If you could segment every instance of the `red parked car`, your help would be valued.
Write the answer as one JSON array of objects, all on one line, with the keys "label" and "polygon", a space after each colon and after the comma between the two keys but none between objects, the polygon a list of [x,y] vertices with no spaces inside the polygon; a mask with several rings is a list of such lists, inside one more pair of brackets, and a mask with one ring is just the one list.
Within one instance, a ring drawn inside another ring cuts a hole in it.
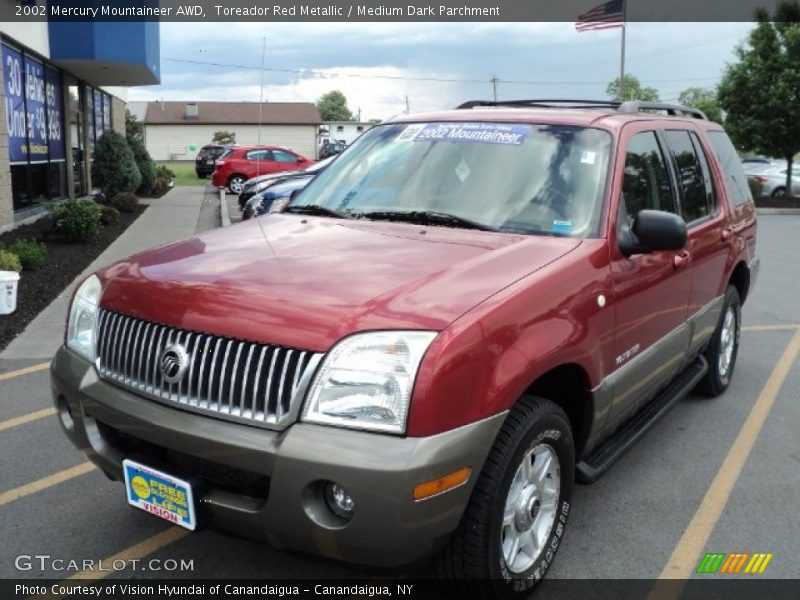
[{"label": "red parked car", "polygon": [[294,170],[308,167],[316,162],[303,156],[286,147],[274,146],[244,146],[231,149],[223,154],[216,162],[212,180],[213,185],[221,188],[226,186],[230,193],[239,194],[245,181],[256,176],[277,172]]},{"label": "red parked car", "polygon": [[757,281],[756,210],[737,154],[722,127],[692,108],[637,102],[530,101],[470,102],[453,111],[394,118],[369,130],[278,213],[141,253],[94,273],[79,286],[71,303],[65,339],[50,368],[55,405],[65,433],[110,477],[123,483],[126,502],[191,530],[204,523],[274,545],[350,561],[394,568],[433,555],[439,574],[484,597],[524,599],[552,565],[573,512],[592,513],[587,494],[572,498],[574,482],[592,483],[687,393],[719,396],[731,385],[740,341],[741,308]]}]

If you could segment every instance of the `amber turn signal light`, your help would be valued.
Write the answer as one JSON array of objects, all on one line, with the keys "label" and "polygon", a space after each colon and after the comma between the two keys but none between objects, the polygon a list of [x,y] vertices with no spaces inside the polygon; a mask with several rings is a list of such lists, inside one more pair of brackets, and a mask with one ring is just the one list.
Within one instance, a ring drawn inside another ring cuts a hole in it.
[{"label": "amber turn signal light", "polygon": [[443,493],[466,483],[470,476],[471,472],[471,467],[465,467],[435,480],[419,484],[414,489],[413,494],[414,500],[418,501]]}]

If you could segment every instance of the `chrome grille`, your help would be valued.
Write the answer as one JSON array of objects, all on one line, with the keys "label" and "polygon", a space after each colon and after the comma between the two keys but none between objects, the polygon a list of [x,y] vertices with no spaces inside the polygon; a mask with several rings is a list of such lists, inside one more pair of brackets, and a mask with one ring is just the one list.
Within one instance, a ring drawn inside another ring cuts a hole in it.
[{"label": "chrome grille", "polygon": [[[217,417],[280,430],[295,418],[302,393],[322,355],[297,349],[267,345],[174,328],[101,309],[97,329],[97,364],[101,378],[167,404]],[[161,372],[159,361],[164,350],[175,343],[181,345],[188,355],[188,368],[177,383],[168,383]]]}]

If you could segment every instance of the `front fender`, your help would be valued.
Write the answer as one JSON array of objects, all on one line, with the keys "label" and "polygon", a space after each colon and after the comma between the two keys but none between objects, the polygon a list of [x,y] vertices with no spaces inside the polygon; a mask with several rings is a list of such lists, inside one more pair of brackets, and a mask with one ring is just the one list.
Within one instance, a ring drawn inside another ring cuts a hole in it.
[{"label": "front fender", "polygon": [[[581,249],[506,288],[457,320],[441,333],[431,346],[421,366],[413,396],[407,432],[412,436],[425,436],[462,426],[509,409],[536,380],[553,369],[566,364],[577,365],[585,372],[591,389],[599,385],[610,368],[614,321],[612,291],[607,250],[602,240],[590,240]],[[606,406],[594,406],[595,421],[604,418]],[[603,308],[598,301],[600,296],[607,298]]]}]

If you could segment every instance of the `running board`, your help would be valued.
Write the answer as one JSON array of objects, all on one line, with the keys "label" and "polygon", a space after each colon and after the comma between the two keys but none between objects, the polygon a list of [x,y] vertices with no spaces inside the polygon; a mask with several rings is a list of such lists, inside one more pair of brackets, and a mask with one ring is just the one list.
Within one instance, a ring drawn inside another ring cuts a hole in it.
[{"label": "running board", "polygon": [[589,456],[576,465],[577,481],[583,484],[593,483],[605,472],[678,402],[689,394],[707,372],[708,364],[705,358],[701,355],[662,391],[651,402]]}]

